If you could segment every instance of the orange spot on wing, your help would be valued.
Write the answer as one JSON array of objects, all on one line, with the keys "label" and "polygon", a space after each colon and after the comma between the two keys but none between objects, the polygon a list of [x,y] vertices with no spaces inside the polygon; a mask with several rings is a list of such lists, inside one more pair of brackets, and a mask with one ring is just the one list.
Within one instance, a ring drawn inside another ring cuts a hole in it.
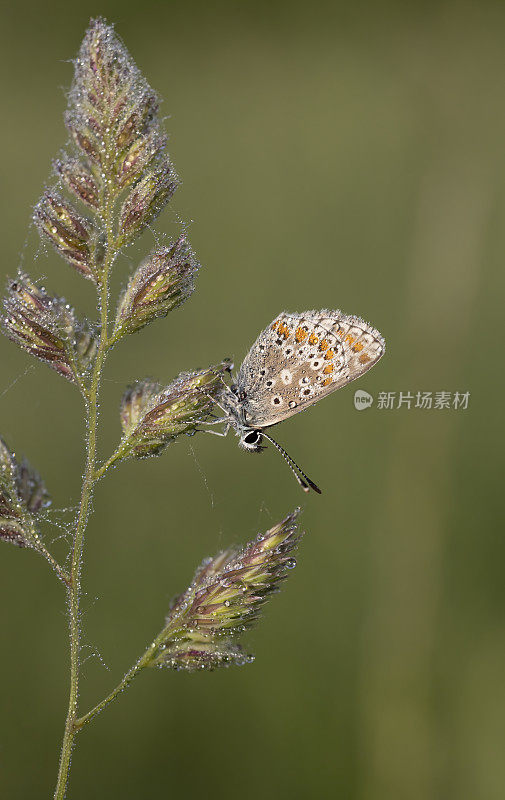
[{"label": "orange spot on wing", "polygon": [[307,333],[303,328],[299,327],[298,326],[295,333],[295,337],[297,342],[301,342],[307,337]]},{"label": "orange spot on wing", "polygon": [[330,349],[330,350],[327,351],[324,356],[325,360],[331,360],[334,356],[335,355],[334,351]]},{"label": "orange spot on wing", "polygon": [[331,374],[334,370],[334,365],[332,364],[327,364],[323,370],[324,375],[325,374]]},{"label": "orange spot on wing", "polygon": [[352,348],[353,351],[355,352],[359,352],[364,349],[364,344],[359,342],[357,342]]},{"label": "orange spot on wing", "polygon": [[371,360],[370,355],[369,357],[366,353],[362,353],[359,357],[359,359],[360,363],[364,364]]},{"label": "orange spot on wing", "polygon": [[321,386],[325,387],[331,384],[332,381],[331,378],[326,378],[321,384]]},{"label": "orange spot on wing", "polygon": [[340,330],[336,331],[336,335],[340,338],[343,338],[344,334],[344,333],[343,329],[338,329]]},{"label": "orange spot on wing", "polygon": [[308,340],[310,344],[315,345],[313,344],[317,344],[319,340],[317,336],[313,333],[311,333]]},{"label": "orange spot on wing", "polygon": [[329,345],[329,343],[324,339],[323,339],[320,344],[319,347],[320,350],[324,351],[328,349]]},{"label": "orange spot on wing", "polygon": [[345,337],[344,341],[351,345],[354,343],[355,339],[355,337],[354,337],[349,334],[348,333]]}]

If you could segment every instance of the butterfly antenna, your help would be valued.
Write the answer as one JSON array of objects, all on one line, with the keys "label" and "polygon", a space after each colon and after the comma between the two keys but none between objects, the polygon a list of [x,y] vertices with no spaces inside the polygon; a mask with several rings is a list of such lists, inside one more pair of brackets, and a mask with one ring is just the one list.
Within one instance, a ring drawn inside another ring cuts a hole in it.
[{"label": "butterfly antenna", "polygon": [[261,435],[265,437],[268,441],[272,443],[281,454],[287,463],[301,487],[306,493],[311,488],[320,495],[321,491],[319,488],[303,471],[289,455],[280,444],[276,441],[268,434],[261,430]]}]

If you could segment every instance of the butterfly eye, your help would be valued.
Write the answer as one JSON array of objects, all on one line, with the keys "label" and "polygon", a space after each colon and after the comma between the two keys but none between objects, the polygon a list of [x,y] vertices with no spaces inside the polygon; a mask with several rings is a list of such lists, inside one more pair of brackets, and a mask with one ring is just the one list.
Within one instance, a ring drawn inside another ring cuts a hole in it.
[{"label": "butterfly eye", "polygon": [[242,436],[239,442],[239,445],[250,452],[261,452],[264,448],[260,445],[263,437],[259,430],[249,430],[246,434]]},{"label": "butterfly eye", "polygon": [[244,442],[248,445],[258,445],[261,440],[261,435],[259,431],[254,430],[247,434],[244,438]]}]

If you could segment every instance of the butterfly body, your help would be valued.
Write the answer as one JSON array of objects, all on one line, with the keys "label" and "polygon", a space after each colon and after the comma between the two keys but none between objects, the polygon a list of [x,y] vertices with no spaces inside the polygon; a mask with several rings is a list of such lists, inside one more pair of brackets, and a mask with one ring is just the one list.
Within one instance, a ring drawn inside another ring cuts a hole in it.
[{"label": "butterfly body", "polygon": [[244,449],[259,452],[262,448],[261,441],[264,436],[276,444],[264,430],[304,410],[322,398],[362,375],[378,361],[385,351],[385,341],[378,331],[359,317],[345,315],[340,311],[321,310],[293,314],[283,312],[260,334],[242,363],[234,384],[223,389],[222,406],[226,416],[226,421],[236,432]]}]

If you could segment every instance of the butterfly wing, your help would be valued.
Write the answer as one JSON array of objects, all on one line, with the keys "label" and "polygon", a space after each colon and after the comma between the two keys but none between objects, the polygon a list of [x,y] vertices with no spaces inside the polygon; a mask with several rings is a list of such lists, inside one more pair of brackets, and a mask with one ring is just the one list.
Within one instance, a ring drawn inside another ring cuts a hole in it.
[{"label": "butterfly wing", "polygon": [[360,318],[346,315],[339,311],[320,310],[296,314],[282,313],[259,336],[241,365],[237,378],[237,389],[245,395],[243,406],[246,423],[252,427],[263,428],[273,425],[303,410],[318,400],[362,375],[376,363],[385,351],[385,341],[378,331]]}]

